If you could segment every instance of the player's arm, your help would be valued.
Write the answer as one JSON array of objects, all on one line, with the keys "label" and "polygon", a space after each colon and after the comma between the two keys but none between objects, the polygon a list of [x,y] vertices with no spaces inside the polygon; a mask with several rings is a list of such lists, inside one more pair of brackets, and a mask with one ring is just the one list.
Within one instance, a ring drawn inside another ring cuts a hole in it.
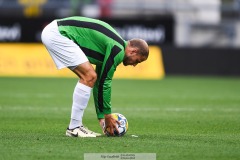
[{"label": "player's arm", "polygon": [[[105,133],[105,131],[103,127],[104,122],[105,124],[105,129],[109,128],[110,132],[110,134],[113,134],[113,131],[115,127],[117,131],[116,124],[117,123],[116,121],[111,115],[111,86],[112,78],[111,73],[112,75],[114,71],[113,70],[109,70],[107,77],[102,80],[104,75],[99,76],[97,81],[95,84],[93,91],[94,99],[96,110],[97,116],[99,120],[99,123],[102,128],[104,133]],[[99,75],[101,68],[97,67],[96,66],[96,71],[98,74]],[[116,68],[113,65],[112,69]],[[107,63],[106,65],[108,65]]]},{"label": "player's arm", "polygon": [[117,66],[121,63],[121,55],[119,54],[122,50],[118,47],[117,46],[113,46],[110,48],[109,46],[108,52],[105,57],[104,60],[103,64],[100,66],[96,66],[96,72],[98,76],[98,77],[93,90],[94,100],[96,108],[98,118],[104,118],[104,115],[107,114],[111,114],[111,95],[112,79]]},{"label": "player's arm", "polygon": [[[104,79],[104,75],[100,73],[102,72],[101,71],[103,66],[102,67],[96,66],[96,70],[98,77],[96,82],[95,83],[93,90],[94,99],[96,110],[97,115],[98,119],[101,119],[105,117],[104,115],[107,114],[111,114],[111,91],[112,77],[109,72],[106,77]],[[112,71],[108,71],[110,72]]]},{"label": "player's arm", "polygon": [[115,71],[118,64],[121,63],[121,57],[120,53],[121,49],[116,46],[114,46],[109,50],[109,54],[106,54],[103,65],[101,67],[97,66],[96,69],[98,76],[97,82],[95,84],[93,91],[94,96],[94,100],[96,108],[97,115],[100,120],[100,124],[105,118],[105,122],[106,128],[109,127],[111,133],[111,130],[113,133],[113,129],[116,128],[116,120],[114,120],[111,116],[111,91],[112,79]]},{"label": "player's arm", "polygon": [[[111,113],[111,83],[112,81],[111,74],[116,70],[114,68],[113,71],[110,70],[109,73],[110,77],[109,75],[105,80],[101,90],[101,80],[98,82],[96,83],[99,83],[98,90],[97,87],[94,87],[96,90],[94,90],[93,95],[94,93],[95,105],[96,105],[96,101],[98,106],[99,107],[96,107],[97,115],[99,119],[99,123],[102,128],[104,133],[106,132],[106,129],[109,129],[109,134],[112,135],[113,135],[114,131],[114,128],[118,133],[118,127],[117,129],[116,123],[120,124],[119,123],[119,122],[112,117]],[[103,128],[103,124],[105,123],[105,128]],[[114,66],[112,67],[115,68]],[[95,91],[97,90],[97,92]],[[103,97],[100,97],[101,96]]]}]

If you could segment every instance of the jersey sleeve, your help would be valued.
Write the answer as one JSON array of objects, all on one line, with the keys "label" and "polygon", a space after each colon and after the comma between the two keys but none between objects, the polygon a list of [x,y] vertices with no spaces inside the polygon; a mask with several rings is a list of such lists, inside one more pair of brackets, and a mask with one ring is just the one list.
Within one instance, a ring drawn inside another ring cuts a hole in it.
[{"label": "jersey sleeve", "polygon": [[117,46],[116,45],[112,46],[109,45],[106,51],[107,52],[104,59],[103,64],[100,66],[96,66],[96,72],[98,76],[97,80],[93,89],[94,102],[95,104],[97,116],[99,118],[104,118],[104,114],[111,114],[111,91],[112,79],[117,66],[122,62],[124,53],[123,54],[124,50]]}]

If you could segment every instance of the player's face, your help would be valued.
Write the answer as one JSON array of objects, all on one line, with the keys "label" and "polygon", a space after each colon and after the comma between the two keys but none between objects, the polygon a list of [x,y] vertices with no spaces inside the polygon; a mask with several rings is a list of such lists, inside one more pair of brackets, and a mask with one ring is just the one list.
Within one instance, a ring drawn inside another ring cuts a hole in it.
[{"label": "player's face", "polygon": [[137,64],[142,62],[146,60],[146,57],[144,57],[135,53],[133,54],[127,55],[126,54],[124,58],[123,63],[124,66],[131,65],[135,67]]}]

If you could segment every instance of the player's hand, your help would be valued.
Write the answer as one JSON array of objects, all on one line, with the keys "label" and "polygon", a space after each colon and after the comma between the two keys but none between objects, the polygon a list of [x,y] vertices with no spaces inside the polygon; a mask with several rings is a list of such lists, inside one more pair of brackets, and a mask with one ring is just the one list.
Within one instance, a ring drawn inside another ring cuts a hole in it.
[{"label": "player's hand", "polygon": [[103,118],[101,119],[99,119],[99,124],[102,129],[103,134],[105,134],[104,128],[105,124],[105,119]]},{"label": "player's hand", "polygon": [[114,134],[114,129],[119,133],[118,129],[116,125],[117,124],[121,125],[120,124],[120,122],[114,119],[111,114],[105,114],[105,128],[104,133],[108,130],[109,133],[112,137]]}]

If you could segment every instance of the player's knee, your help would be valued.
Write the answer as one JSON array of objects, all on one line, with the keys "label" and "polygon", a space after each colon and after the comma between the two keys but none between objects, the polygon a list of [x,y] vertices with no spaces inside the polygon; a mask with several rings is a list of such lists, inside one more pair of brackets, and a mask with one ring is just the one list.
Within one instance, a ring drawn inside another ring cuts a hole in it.
[{"label": "player's knee", "polygon": [[90,79],[91,82],[94,83],[95,83],[97,79],[97,75],[95,71],[90,73],[91,74]]},{"label": "player's knee", "polygon": [[95,71],[91,71],[93,72],[89,72],[86,78],[86,82],[88,86],[93,87],[97,79],[97,75]]}]

